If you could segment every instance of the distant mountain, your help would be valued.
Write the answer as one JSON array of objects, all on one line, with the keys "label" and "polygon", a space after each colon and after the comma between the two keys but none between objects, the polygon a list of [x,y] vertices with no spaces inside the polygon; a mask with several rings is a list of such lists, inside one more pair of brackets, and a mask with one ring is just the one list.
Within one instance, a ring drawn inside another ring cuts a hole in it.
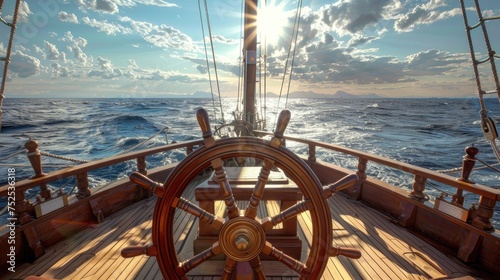
[{"label": "distant mountain", "polygon": [[[212,94],[210,92],[196,91],[196,92],[189,94],[178,94],[174,93],[170,94],[159,94],[151,96],[148,97],[155,98],[182,98],[180,99],[187,98],[212,98]],[[218,95],[214,93],[214,96],[218,96]]]},{"label": "distant mountain", "polygon": [[344,91],[338,91],[334,94],[324,94],[316,93],[312,91],[294,91],[296,92],[291,92],[289,96],[291,98],[380,98],[382,97],[374,93],[366,94],[351,94]]}]

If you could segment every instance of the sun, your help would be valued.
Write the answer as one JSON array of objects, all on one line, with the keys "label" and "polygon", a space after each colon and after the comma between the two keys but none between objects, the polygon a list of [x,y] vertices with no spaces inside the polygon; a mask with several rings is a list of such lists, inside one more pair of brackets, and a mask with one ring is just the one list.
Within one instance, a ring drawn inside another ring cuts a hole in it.
[{"label": "sun", "polygon": [[[280,38],[285,37],[285,28],[288,23],[288,15],[284,8],[284,4],[275,5],[273,0],[271,3],[264,7],[260,8],[258,16],[258,25],[259,31],[266,40],[268,44],[276,44]],[[285,0],[280,3],[286,2]]]}]

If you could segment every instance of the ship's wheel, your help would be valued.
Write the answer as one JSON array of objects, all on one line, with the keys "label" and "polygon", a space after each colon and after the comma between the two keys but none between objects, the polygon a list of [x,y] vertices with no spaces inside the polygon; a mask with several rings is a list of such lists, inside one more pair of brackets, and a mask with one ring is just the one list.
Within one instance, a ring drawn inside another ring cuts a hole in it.
[{"label": "ship's wheel", "polygon": [[[203,108],[197,111],[197,118],[203,133],[204,145],[186,157],[170,174],[163,186],[138,173],[133,173],[129,178],[134,182],[153,191],[158,197],[154,212],[152,233],[153,245],[142,247],[130,247],[122,250],[122,256],[129,257],[144,254],[156,257],[161,271],[165,279],[187,279],[187,273],[199,265],[218,255],[225,255],[225,265],[221,279],[231,279],[238,263],[247,262],[252,269],[254,279],[265,279],[265,273],[261,265],[260,256],[267,255],[284,264],[296,272],[300,279],[319,279],[330,256],[342,255],[353,258],[359,258],[361,254],[357,250],[336,247],[332,245],[332,227],[330,211],[326,199],[336,191],[354,185],[357,180],[357,175],[349,175],[329,186],[323,187],[310,168],[297,156],[281,145],[283,141],[283,133],[290,119],[290,112],[285,110],[281,113],[274,137],[269,141],[253,137],[240,137],[215,140],[211,132],[207,113]],[[180,261],[173,239],[174,212],[180,209],[210,224],[212,228],[218,232],[218,241],[214,242],[210,248],[186,260]],[[305,211],[309,212],[312,223],[313,237],[308,254],[304,261],[292,258],[273,246],[266,238],[266,233],[278,224]],[[257,209],[262,197],[270,171],[275,168],[279,168],[295,183],[302,193],[304,200],[272,217],[257,217]],[[246,209],[241,212],[235,201],[223,164],[231,158],[255,158],[262,163],[261,170]],[[226,218],[216,216],[203,210],[194,203],[183,198],[182,194],[192,180],[209,167],[214,170],[216,180],[223,194],[227,212]]]}]

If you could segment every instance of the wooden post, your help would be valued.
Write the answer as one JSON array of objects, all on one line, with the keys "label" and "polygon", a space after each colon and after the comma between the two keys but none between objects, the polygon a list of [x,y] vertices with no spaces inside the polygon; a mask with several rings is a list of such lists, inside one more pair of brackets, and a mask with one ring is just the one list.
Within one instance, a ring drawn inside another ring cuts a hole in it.
[{"label": "wooden post", "polygon": [[316,146],[312,144],[309,144],[309,155],[308,160],[312,162],[316,162]]},{"label": "wooden post", "polygon": [[[146,157],[144,156],[137,158],[137,164],[138,172],[146,176],[147,174],[147,170]],[[154,194],[153,193],[151,190],[144,188],[141,187],[137,189],[138,191],[137,195],[139,196],[138,199],[139,200],[145,197],[150,197]]]},{"label": "wooden post", "polygon": [[481,229],[487,231],[492,231],[495,229],[494,228],[491,222],[491,218],[492,218],[494,213],[494,209],[496,202],[495,200],[487,198],[481,196],[479,201],[479,205],[476,213],[476,217],[473,219],[472,224],[473,226]]},{"label": "wooden post", "polygon": [[473,184],[475,183],[469,179],[469,177],[475,164],[477,160],[478,159],[474,156],[477,155],[479,151],[476,147],[472,146],[468,146],[465,150],[466,154],[463,158],[462,166],[462,170],[461,177],[457,179],[457,180]]},{"label": "wooden post", "polygon": [[[469,181],[469,177],[477,160],[475,156],[479,151],[477,147],[472,146],[468,146],[465,150],[466,153],[463,158],[462,167],[461,177],[456,180],[472,184],[476,183],[470,180]],[[458,188],[456,192],[452,197],[452,203],[462,206],[464,201],[463,190]]]},{"label": "wooden post", "polygon": [[358,158],[358,169],[356,173],[359,179],[358,183],[352,188],[351,196],[353,199],[360,200],[361,198],[363,181],[367,178],[366,171],[367,163],[367,159],[363,158]]},{"label": "wooden post", "polygon": [[25,224],[31,221],[33,221],[32,220],[31,216],[27,213],[28,209],[28,201],[25,200],[25,196],[24,191],[16,191],[15,194],[15,211],[18,225],[19,224]]},{"label": "wooden post", "polygon": [[193,152],[193,145],[188,145],[186,148],[186,155],[188,155]]},{"label": "wooden post", "polygon": [[410,194],[411,197],[418,200],[424,200],[426,197],[424,193],[422,192],[425,190],[425,186],[426,178],[418,175],[415,175],[414,180],[412,186],[412,191]]},{"label": "wooden post", "polygon": [[77,181],[78,193],[77,191],[76,197],[80,199],[83,198],[87,197],[91,195],[91,192],[89,188],[88,177],[87,172],[83,172],[76,175]]},{"label": "wooden post", "polygon": [[[42,177],[46,175],[42,170],[42,163],[41,154],[38,149],[39,143],[31,139],[25,143],[25,147],[27,150],[27,155],[30,162],[35,173],[34,175],[29,178],[31,179]],[[46,200],[51,199],[51,193],[46,184],[45,183],[40,185],[40,195]]]},{"label": "wooden post", "polygon": [[39,150],[38,151],[38,146],[39,146],[38,142],[31,139],[29,141],[25,143],[25,147],[28,151],[27,155],[30,162],[35,173],[35,175],[29,178],[32,179],[37,178],[47,175],[42,172],[41,154]]},{"label": "wooden post", "polygon": [[146,157],[144,156],[137,158],[137,164],[138,172],[144,175],[147,175],[147,172]]}]

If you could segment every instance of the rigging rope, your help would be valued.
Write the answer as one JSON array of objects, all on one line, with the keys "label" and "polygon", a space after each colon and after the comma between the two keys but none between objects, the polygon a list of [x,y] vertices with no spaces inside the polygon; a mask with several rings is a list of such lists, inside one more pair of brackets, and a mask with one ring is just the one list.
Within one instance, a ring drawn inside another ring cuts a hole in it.
[{"label": "rigging rope", "polygon": [[41,151],[40,150],[40,154],[46,156],[58,159],[60,159],[74,162],[83,163],[87,163],[91,161],[76,159],[68,157],[56,155],[47,152]]},{"label": "rigging rope", "polygon": [[[219,79],[218,76],[217,63],[216,63],[212,36],[210,19],[208,9],[207,1],[204,0],[205,11],[206,15],[207,25],[209,34],[211,50],[212,54],[212,60],[214,65],[214,69],[217,88],[217,93],[219,98],[219,102],[222,122],[225,123],[224,113],[223,113],[221,96],[220,91]],[[205,53],[207,65],[207,70],[209,77],[210,87],[211,91],[215,117],[217,120],[216,113],[216,107],[213,94],[212,82],[210,72],[205,36],[202,17],[201,6],[200,0],[198,0],[200,19],[202,30]]]},{"label": "rigging rope", "polygon": [[168,130],[168,127],[164,127],[155,134],[150,137],[147,139],[126,150],[118,154],[124,154],[129,152],[135,149],[149,141],[160,134],[161,133],[166,130]]},{"label": "rigging rope", "polygon": [[[10,57],[12,52],[12,48],[15,30],[17,25],[17,18],[21,0],[17,0],[15,6],[14,10],[12,23],[7,23],[4,19],[0,20],[5,24],[11,28],[9,40],[7,48],[7,52],[5,58],[1,58],[4,62],[4,72],[3,70],[2,80],[0,88],[0,130],[1,132],[2,120],[2,109],[4,96],[7,77],[8,68],[10,61]],[[3,4],[3,0],[0,4],[0,11],[2,10]]]},{"label": "rigging rope", "polygon": [[[278,98],[278,101],[276,107],[276,112],[278,112],[281,98],[283,91],[285,80],[287,75],[286,75],[290,58],[290,54],[292,53],[292,46],[294,46],[292,57],[292,62],[290,68],[290,73],[288,76],[289,81],[288,82],[288,86],[286,95],[285,106],[286,109],[288,100],[291,81],[292,77],[293,69],[293,64],[296,52],[296,44],[298,37],[299,26],[302,7],[302,0],[297,2],[297,11],[295,16],[294,25],[293,27],[288,50],[287,57],[285,64],[282,81]],[[274,126],[276,125],[278,113],[275,116]]]},{"label": "rigging rope", "polygon": [[[499,101],[500,99],[500,85],[497,71],[494,59],[500,57],[492,50],[485,23],[486,21],[491,20],[500,19],[500,16],[484,18],[481,11],[478,0],[474,0],[475,8],[479,22],[475,26],[470,26],[468,22],[464,0],[460,0],[463,18],[465,26],[470,53],[473,66],[479,99],[481,108],[480,112],[481,120],[481,126],[485,137],[488,141],[497,159],[500,161],[500,149],[496,143],[496,139],[499,137],[495,127],[494,121],[488,117],[486,106],[484,100],[484,94],[490,94],[497,93]],[[470,31],[480,26],[481,27],[485,43],[488,56],[486,59],[480,61],[476,59],[471,35]],[[480,75],[478,68],[479,65],[488,61],[490,61],[491,69],[496,90],[486,91],[482,89]]]}]

